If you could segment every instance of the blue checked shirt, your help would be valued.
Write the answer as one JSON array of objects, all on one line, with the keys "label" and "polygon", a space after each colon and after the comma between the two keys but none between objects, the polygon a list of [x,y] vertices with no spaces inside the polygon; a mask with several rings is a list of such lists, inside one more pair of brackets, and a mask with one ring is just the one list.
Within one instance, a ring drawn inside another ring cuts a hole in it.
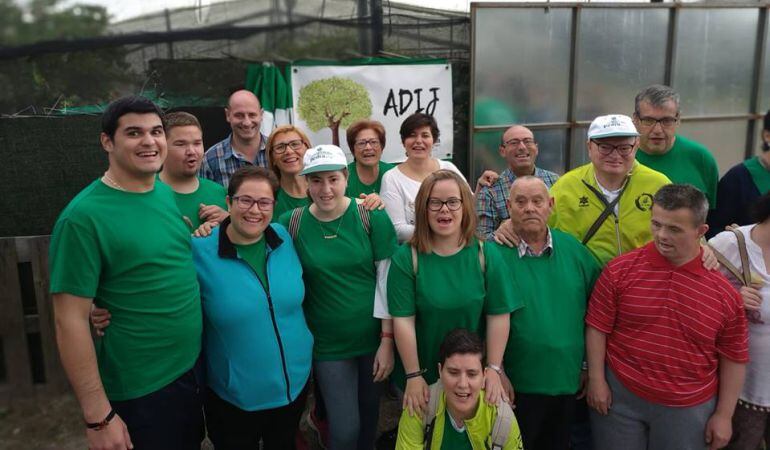
[{"label": "blue checked shirt", "polygon": [[[495,183],[488,187],[484,187],[479,194],[476,202],[478,218],[477,232],[478,236],[486,240],[493,240],[495,231],[503,221],[510,217],[508,212],[507,203],[510,193],[510,187],[516,178],[510,169],[505,169]],[[543,180],[549,190],[559,177],[556,173],[536,167],[535,169],[534,176]]]},{"label": "blue checked shirt", "polygon": [[200,171],[200,176],[220,184],[227,188],[230,180],[235,171],[242,167],[255,164],[261,167],[267,167],[267,155],[266,149],[267,136],[261,135],[260,149],[255,162],[245,159],[242,154],[234,152],[231,143],[232,133],[227,138],[214,145],[205,152]]}]

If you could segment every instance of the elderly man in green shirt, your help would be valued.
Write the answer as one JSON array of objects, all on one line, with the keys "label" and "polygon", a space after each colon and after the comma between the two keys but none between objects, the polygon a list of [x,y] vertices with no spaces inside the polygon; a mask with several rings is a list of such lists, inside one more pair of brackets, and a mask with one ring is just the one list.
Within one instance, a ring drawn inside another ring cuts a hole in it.
[{"label": "elderly man in green shirt", "polygon": [[673,88],[662,85],[651,85],[638,93],[635,99],[635,107],[633,121],[640,135],[640,145],[636,155],[637,161],[665,175],[675,183],[686,183],[694,186],[707,196],[710,211],[716,208],[716,195],[719,176],[717,163],[713,155],[706,147],[699,143],[676,134],[677,129],[680,124],[680,108],[679,95]]},{"label": "elderly man in green shirt", "polygon": [[517,416],[524,441],[524,449],[547,449],[568,448],[576,403],[576,395],[581,389],[582,382],[581,371],[584,352],[584,317],[588,298],[600,271],[599,264],[587,248],[572,236],[547,225],[554,203],[543,180],[533,176],[525,176],[516,179],[511,186],[509,205],[511,223],[520,240],[516,247],[498,246],[511,281],[517,288],[525,307],[510,313],[511,327],[504,360],[504,371],[511,383],[503,382],[510,398],[515,399]]}]

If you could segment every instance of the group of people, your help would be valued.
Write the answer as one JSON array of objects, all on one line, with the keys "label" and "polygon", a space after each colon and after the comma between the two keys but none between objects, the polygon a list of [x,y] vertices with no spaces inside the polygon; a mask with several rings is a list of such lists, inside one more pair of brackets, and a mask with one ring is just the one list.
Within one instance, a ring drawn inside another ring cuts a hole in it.
[{"label": "group of people", "polygon": [[[301,415],[328,420],[328,448],[371,450],[377,437],[380,398],[389,381],[404,406],[395,441],[397,449],[627,449],[754,449],[767,437],[770,406],[770,333],[765,264],[770,250],[770,152],[730,169],[720,182],[714,156],[701,145],[676,134],[680,118],[678,93],[657,84],[638,93],[632,118],[618,113],[595,118],[588,130],[588,163],[560,176],[537,166],[538,144],[531,130],[517,124],[504,131],[498,148],[508,167],[500,174],[486,171],[472,188],[454,164],[432,157],[439,130],[431,115],[417,113],[405,118],[399,133],[407,158],[398,165],[381,162],[386,130],[377,121],[361,120],[346,129],[351,162],[337,145],[312,145],[303,130],[287,124],[262,135],[260,101],[250,91],[235,91],[224,110],[233,133],[204,153],[201,125],[184,111],[165,114],[141,96],[113,101],[103,114],[101,140],[110,168],[72,200],[56,222],[50,248],[51,283],[61,359],[83,411],[89,447],[96,449],[198,449],[206,432],[216,449],[295,449]],[[763,138],[770,143],[770,115],[766,116]],[[315,404],[307,411],[308,390],[314,389]],[[752,204],[756,226],[743,213]],[[733,223],[742,227],[715,234]]]}]

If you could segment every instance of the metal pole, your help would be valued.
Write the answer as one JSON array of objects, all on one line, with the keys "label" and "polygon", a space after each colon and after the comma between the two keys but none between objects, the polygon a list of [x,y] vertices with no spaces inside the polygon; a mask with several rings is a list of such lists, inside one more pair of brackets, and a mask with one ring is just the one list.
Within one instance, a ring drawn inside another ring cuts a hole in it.
[{"label": "metal pole", "polygon": [[572,11],[571,37],[569,85],[567,120],[571,125],[567,128],[564,157],[564,168],[565,172],[570,170],[572,163],[572,143],[574,135],[578,131],[574,128],[577,120],[577,105],[578,72],[577,68],[579,60],[579,48],[580,26],[581,10],[580,6],[575,6]]},{"label": "metal pole", "polygon": [[[750,101],[750,113],[762,114],[762,111],[758,110],[762,107],[763,92],[762,91],[764,74],[765,58],[767,43],[768,15],[768,8],[767,6],[758,10],[759,14],[757,37],[754,62],[755,60],[754,74],[752,82],[752,90],[755,94]],[[756,140],[757,125],[755,120],[748,120],[747,135],[745,153],[745,159],[751,158],[757,145]]]},{"label": "metal pole", "polygon": [[[167,32],[171,32],[172,28],[171,27],[171,22],[170,13],[169,9],[165,9],[164,11],[166,27]],[[167,45],[169,59],[174,59],[174,49],[173,42],[169,41],[168,40]]]},{"label": "metal pole", "polygon": [[384,50],[383,39],[383,21],[382,0],[370,0],[370,12],[372,25],[371,26],[371,54],[374,55],[380,54]]}]

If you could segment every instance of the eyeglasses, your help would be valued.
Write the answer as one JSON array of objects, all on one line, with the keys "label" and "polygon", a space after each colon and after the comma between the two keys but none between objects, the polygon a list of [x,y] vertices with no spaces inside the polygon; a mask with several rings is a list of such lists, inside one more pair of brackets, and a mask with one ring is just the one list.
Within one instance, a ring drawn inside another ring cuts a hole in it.
[{"label": "eyeglasses", "polygon": [[374,149],[375,149],[379,148],[381,144],[379,140],[377,139],[370,139],[366,140],[362,140],[356,141],[353,146],[357,149],[364,149],[369,145]]},{"label": "eyeglasses", "polygon": [[537,144],[535,140],[530,138],[527,138],[523,139],[512,139],[503,143],[504,146],[518,147],[521,143],[522,144],[527,147],[533,147]]},{"label": "eyeglasses", "polygon": [[306,144],[301,140],[294,140],[287,143],[281,143],[277,144],[272,147],[273,151],[277,154],[281,154],[285,152],[288,146],[293,150],[298,150]]},{"label": "eyeglasses", "polygon": [[627,144],[613,145],[605,143],[600,143],[594,140],[591,141],[597,146],[599,153],[605,156],[609,156],[613,151],[617,151],[619,155],[624,156],[628,156],[632,152],[634,148],[634,144]]},{"label": "eyeglasses", "polygon": [[252,208],[254,204],[257,204],[258,209],[262,211],[269,211],[273,209],[275,203],[274,199],[264,197],[256,199],[246,195],[236,196],[232,197],[232,199],[235,203],[238,208],[244,211],[247,211]]},{"label": "eyeglasses", "polygon": [[638,117],[640,124],[646,127],[654,127],[659,122],[663,128],[668,128],[672,127],[680,120],[676,117],[665,117],[658,119],[651,117]]},{"label": "eyeglasses", "polygon": [[445,204],[450,211],[455,211],[460,209],[462,205],[462,201],[460,198],[452,197],[445,201],[435,198],[429,198],[427,204],[428,209],[435,212],[441,210]]}]

